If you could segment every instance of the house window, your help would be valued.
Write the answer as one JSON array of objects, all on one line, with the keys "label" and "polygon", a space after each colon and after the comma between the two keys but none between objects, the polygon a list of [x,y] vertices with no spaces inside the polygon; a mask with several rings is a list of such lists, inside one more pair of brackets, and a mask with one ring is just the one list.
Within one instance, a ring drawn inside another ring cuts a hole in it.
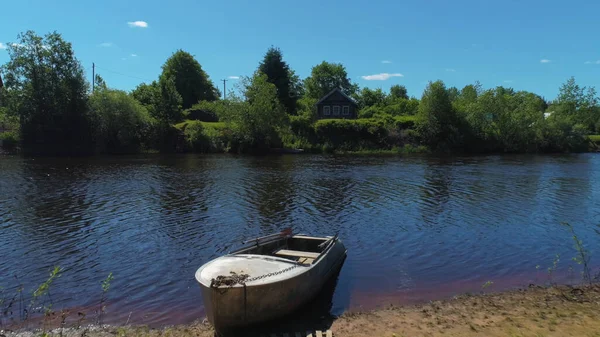
[{"label": "house window", "polygon": [[323,115],[325,115],[329,116],[331,114],[330,110],[330,106],[323,106]]},{"label": "house window", "polygon": [[340,106],[333,106],[333,115],[335,116],[339,116],[340,114]]},{"label": "house window", "polygon": [[347,115],[345,116],[349,115],[349,106],[343,106],[342,115]]}]

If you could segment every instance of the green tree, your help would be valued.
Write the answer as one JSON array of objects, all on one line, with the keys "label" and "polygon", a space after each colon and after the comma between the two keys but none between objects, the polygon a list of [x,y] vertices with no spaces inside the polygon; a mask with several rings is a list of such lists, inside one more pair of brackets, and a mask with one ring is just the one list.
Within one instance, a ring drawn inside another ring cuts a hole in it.
[{"label": "green tree", "polygon": [[94,79],[95,89],[96,90],[103,90],[108,88],[106,83],[104,79],[98,74],[96,74]]},{"label": "green tree", "polygon": [[353,96],[358,90],[358,85],[352,82],[348,76],[345,67],[339,63],[330,63],[323,61],[322,63],[313,67],[311,72],[311,76],[305,79],[304,84],[307,96],[318,100],[331,91],[336,88],[338,88],[348,96]]},{"label": "green tree", "polygon": [[10,59],[3,67],[8,108],[14,114],[19,116],[22,145],[25,152],[44,154],[80,154],[90,151],[89,124],[86,111],[88,86],[80,63],[75,57],[71,44],[63,40],[60,34],[53,32],[41,38],[32,31],[19,34],[17,43],[10,44],[8,48]]},{"label": "green tree", "polygon": [[275,47],[270,47],[266,53],[263,60],[259,65],[258,70],[267,76],[268,82],[274,84],[277,89],[277,94],[280,104],[284,106],[288,114],[296,114],[296,103],[299,97],[298,94],[298,89],[293,81],[297,81],[297,77],[291,70],[288,65],[284,60],[280,49]]},{"label": "green tree", "polygon": [[242,89],[245,100],[239,97],[233,96],[227,104],[220,114],[220,120],[230,124],[237,135],[240,143],[240,150],[244,151],[248,148],[254,150],[264,150],[280,142],[281,133],[285,131],[288,124],[288,118],[284,108],[279,102],[275,85],[269,82],[267,76],[257,71],[252,78],[245,78],[242,82]]},{"label": "green tree", "polygon": [[458,130],[458,119],[451,103],[446,87],[442,81],[430,82],[425,89],[419,106],[417,128],[424,142],[433,149],[448,149],[460,145]]},{"label": "green tree", "polygon": [[355,95],[355,97],[360,109],[376,106],[380,106],[385,104],[386,99],[386,95],[381,88],[373,89],[375,90],[365,87],[359,92]]},{"label": "green tree", "polygon": [[149,84],[143,83],[139,85],[131,92],[131,96],[141,103],[147,110],[152,117],[159,119],[157,112],[157,107],[160,100],[160,87],[157,81],[154,81]]},{"label": "green tree", "polygon": [[389,96],[391,100],[400,99],[409,99],[409,96],[408,96],[406,87],[402,85],[392,85],[390,88]]},{"label": "green tree", "polygon": [[181,97],[183,109],[187,109],[202,100],[211,101],[219,99],[220,93],[196,59],[189,53],[182,50],[178,50],[168,59],[162,67],[162,71],[161,78],[173,78],[177,91]]},{"label": "green tree", "polygon": [[559,114],[571,116],[574,123],[579,124],[586,129],[588,133],[596,131],[596,126],[600,121],[600,107],[596,91],[594,87],[587,88],[578,86],[573,76],[569,80],[560,87],[558,96],[555,103],[552,107],[552,110]]},{"label": "green tree", "polygon": [[89,108],[90,118],[92,122],[92,132],[97,152],[104,153],[134,153],[140,150],[146,134],[150,125],[150,117],[146,109],[135,99],[123,91],[107,89],[97,90],[90,96],[89,103]]},{"label": "green tree", "polygon": [[176,88],[176,83],[173,76],[169,76],[162,74],[159,80],[159,90],[158,101],[156,102],[155,117],[162,125],[170,126],[178,122],[182,119],[182,109],[181,111],[182,98]]}]

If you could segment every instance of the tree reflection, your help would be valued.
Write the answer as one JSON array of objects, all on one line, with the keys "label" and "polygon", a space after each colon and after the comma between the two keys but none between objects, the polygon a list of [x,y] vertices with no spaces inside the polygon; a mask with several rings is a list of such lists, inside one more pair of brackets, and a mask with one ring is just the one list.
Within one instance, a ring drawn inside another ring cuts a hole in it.
[{"label": "tree reflection", "polygon": [[293,221],[290,215],[296,205],[294,203],[296,196],[296,192],[294,176],[297,157],[291,156],[279,156],[273,157],[270,156],[266,157],[253,157],[243,161],[248,170],[246,175],[242,181],[245,201],[258,211],[258,219],[252,218],[252,212],[246,215],[246,219],[251,223],[258,220],[261,226],[263,233],[269,232],[293,225]]}]

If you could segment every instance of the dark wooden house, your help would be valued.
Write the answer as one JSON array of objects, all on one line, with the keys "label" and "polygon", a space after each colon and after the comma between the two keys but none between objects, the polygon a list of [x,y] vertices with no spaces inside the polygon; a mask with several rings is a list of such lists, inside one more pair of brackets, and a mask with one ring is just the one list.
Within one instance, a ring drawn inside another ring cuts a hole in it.
[{"label": "dark wooden house", "polygon": [[342,119],[357,119],[358,105],[352,98],[342,92],[340,89],[336,88],[323,97],[316,103],[317,109],[317,115],[319,119],[341,118]]}]

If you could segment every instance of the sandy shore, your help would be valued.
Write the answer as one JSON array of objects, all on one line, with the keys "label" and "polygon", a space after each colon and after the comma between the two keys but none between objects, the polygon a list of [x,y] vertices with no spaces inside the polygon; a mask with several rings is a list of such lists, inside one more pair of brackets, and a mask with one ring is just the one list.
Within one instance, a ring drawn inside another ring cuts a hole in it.
[{"label": "sandy shore", "polygon": [[[563,336],[600,337],[600,285],[576,287],[562,286],[547,288],[537,287],[491,294],[465,295],[448,300],[436,301],[421,305],[401,307],[392,307],[366,312],[348,312],[335,319],[325,319],[317,324],[297,322],[253,328],[229,333],[230,336],[270,336],[274,333],[278,336],[288,333],[292,337],[298,332],[321,330],[332,330],[334,336],[346,337],[371,336],[407,337],[420,336]],[[91,337],[126,336],[195,336],[203,337],[215,336],[215,332],[208,323],[200,323],[157,329],[150,329],[146,327],[84,327],[52,330],[46,333],[53,336],[87,336]],[[0,334],[7,337],[18,336],[40,336],[44,331],[9,332],[5,331]]]}]

